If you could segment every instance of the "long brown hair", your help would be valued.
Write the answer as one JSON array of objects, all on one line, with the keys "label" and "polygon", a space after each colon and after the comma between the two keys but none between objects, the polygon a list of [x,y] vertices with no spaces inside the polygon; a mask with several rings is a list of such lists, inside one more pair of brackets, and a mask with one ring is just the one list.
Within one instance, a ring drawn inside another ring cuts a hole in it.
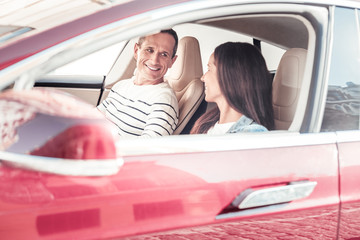
[{"label": "long brown hair", "polygon": [[[254,120],[255,122],[264,126],[269,130],[274,130],[274,116],[272,104],[272,82],[264,59],[260,51],[255,47],[249,43],[233,42],[227,42],[216,47],[214,54],[215,64],[217,68],[217,75],[221,91],[225,97],[229,105],[236,110],[246,116]],[[216,107],[202,116],[197,121],[190,133],[205,133],[220,119],[220,113],[218,107]]]}]

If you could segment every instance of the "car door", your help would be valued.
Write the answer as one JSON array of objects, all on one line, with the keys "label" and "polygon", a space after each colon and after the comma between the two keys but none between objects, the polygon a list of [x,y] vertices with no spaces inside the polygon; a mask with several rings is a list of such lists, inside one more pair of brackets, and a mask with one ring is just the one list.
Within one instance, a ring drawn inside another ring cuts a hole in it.
[{"label": "car door", "polygon": [[[264,135],[192,138],[184,137],[181,142],[171,141],[157,141],[142,148],[153,149],[157,147],[187,149],[189,153],[164,154],[160,156],[148,155],[125,157],[125,165],[121,170],[124,175],[131,165],[134,170],[127,173],[132,179],[131,195],[139,195],[127,203],[132,210],[133,230],[130,224],[126,230],[139,233],[139,229],[152,232],[156,228],[157,233],[142,237],[165,237],[176,236],[194,239],[205,237],[250,239],[255,236],[264,235],[270,239],[283,237],[290,238],[323,238],[336,238],[338,207],[339,202],[338,193],[337,152],[334,134],[314,134],[304,135],[288,133],[271,133]],[[296,188],[308,191],[309,195],[292,200],[284,200],[296,192]],[[253,194],[249,203],[241,202],[248,194]],[[123,185],[130,180],[124,178],[118,183]],[[284,198],[274,205],[277,197]],[[135,171],[142,169],[142,173],[136,175]],[[171,232],[160,232],[170,228]],[[191,145],[193,153],[186,145]],[[173,230],[179,227],[187,229]]]},{"label": "car door", "polygon": [[[339,232],[339,239],[352,239],[360,237],[360,229],[359,225],[360,217],[360,190],[359,186],[360,180],[359,174],[360,138],[360,126],[359,122],[360,110],[360,74],[359,67],[360,49],[359,44],[360,40],[359,29],[359,18],[355,9],[336,8],[334,12],[334,35],[333,52],[331,60],[331,68],[329,76],[329,85],[325,111],[322,128],[322,131],[336,131],[339,151],[340,178],[341,208]],[[347,28],[342,27],[346,23]]]},{"label": "car door", "polygon": [[35,86],[36,87],[48,88],[55,89],[65,92],[78,97],[94,106],[97,106],[100,97],[102,93],[104,78],[106,77],[101,75],[95,76],[62,75],[47,75],[36,81]]},{"label": "car door", "polygon": [[[116,175],[99,177],[55,175],[1,166],[2,179],[0,204],[2,211],[0,218],[2,236],[9,239],[29,237],[43,239],[73,238],[77,239],[122,237],[129,236],[136,238],[177,236],[195,239],[206,237],[250,239],[255,236],[263,235],[269,238],[335,238],[339,211],[337,150],[334,133],[314,134],[282,133],[257,134],[222,136],[183,136],[131,141],[127,141],[119,145],[122,150],[124,164]],[[134,142],[137,146],[134,152]]]}]

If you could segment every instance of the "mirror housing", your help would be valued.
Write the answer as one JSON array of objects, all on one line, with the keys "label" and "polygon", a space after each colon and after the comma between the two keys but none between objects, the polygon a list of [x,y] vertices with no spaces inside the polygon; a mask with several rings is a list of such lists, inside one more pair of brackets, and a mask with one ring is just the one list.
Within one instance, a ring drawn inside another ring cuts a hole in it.
[{"label": "mirror housing", "polygon": [[0,119],[1,138],[0,143],[0,160],[9,165],[43,172],[68,175],[87,176],[97,176],[115,174],[123,163],[122,159],[118,158],[115,143],[118,137],[113,125],[95,108],[79,99],[62,92],[46,89],[37,89],[17,91],[11,90],[0,93],[0,111],[8,114]]}]

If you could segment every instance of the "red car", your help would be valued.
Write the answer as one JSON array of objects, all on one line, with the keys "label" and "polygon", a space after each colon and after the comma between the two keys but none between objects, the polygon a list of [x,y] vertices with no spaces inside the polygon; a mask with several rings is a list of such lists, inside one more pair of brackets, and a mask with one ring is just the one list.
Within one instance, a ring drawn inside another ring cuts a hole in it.
[{"label": "red car", "polygon": [[[360,1],[294,1],[236,0],[230,1],[196,0],[72,1],[55,2],[44,0],[17,5],[14,0],[0,3],[0,200],[0,239],[291,239],[356,239],[360,237],[360,27]],[[200,77],[211,53],[218,44],[227,41],[249,42],[260,48],[273,75],[273,104],[275,115],[276,130],[263,133],[242,133],[217,136],[188,134],[194,121],[212,106],[204,101],[204,90]],[[180,113],[179,123],[173,135],[149,139],[126,139],[114,134],[114,126],[94,109],[107,95],[113,84],[130,76],[134,72],[133,47],[137,38],[170,27],[175,28],[180,38],[178,58],[166,79],[178,94]]]}]

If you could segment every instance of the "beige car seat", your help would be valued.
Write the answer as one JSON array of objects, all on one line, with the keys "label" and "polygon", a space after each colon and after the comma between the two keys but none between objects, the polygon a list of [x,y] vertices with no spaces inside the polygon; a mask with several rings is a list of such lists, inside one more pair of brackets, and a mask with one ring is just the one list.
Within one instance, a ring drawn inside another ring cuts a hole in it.
[{"label": "beige car seat", "polygon": [[303,80],[305,66],[307,54],[307,50],[299,48],[292,48],[285,52],[281,59],[273,81],[273,103],[275,123],[275,130],[288,130],[292,122],[295,113],[299,98],[301,85]]},{"label": "beige car seat", "polygon": [[166,80],[175,92],[179,105],[179,118],[177,127],[173,134],[180,134],[184,128],[196,111],[204,98],[204,84],[200,79],[203,74],[201,57],[199,44],[196,38],[187,36],[182,38],[179,42],[177,53],[178,57],[171,69],[169,76],[166,76]]}]

